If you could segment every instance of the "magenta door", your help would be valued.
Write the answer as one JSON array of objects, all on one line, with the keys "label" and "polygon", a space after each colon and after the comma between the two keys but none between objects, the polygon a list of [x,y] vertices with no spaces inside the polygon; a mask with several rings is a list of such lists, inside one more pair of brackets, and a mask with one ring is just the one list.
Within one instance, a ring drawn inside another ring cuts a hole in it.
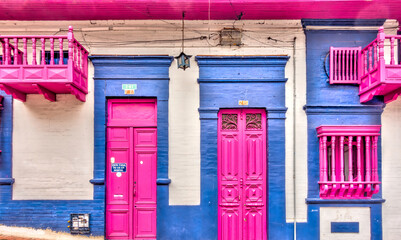
[{"label": "magenta door", "polygon": [[266,214],[266,170],[266,111],[261,109],[224,109],[219,112],[218,117],[218,232],[219,240],[234,240],[239,239],[254,240],[267,239]]},{"label": "magenta door", "polygon": [[156,101],[153,99],[114,99],[108,101],[107,145],[106,176],[106,235],[107,239],[156,239],[156,182],[157,144]]}]

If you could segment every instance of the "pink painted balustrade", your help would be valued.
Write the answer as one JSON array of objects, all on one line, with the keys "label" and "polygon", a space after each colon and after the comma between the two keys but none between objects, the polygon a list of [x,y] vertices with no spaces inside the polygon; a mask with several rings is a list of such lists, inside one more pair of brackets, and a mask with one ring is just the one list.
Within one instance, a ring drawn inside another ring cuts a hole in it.
[{"label": "pink painted balustrade", "polygon": [[377,157],[378,145],[378,141],[381,125],[370,125],[368,126],[321,126],[317,127],[317,132],[319,140],[319,149],[320,179],[319,183],[320,187],[320,197],[324,199],[363,199],[370,198],[380,190],[378,170],[378,161]]},{"label": "pink painted balustrade", "polygon": [[[367,102],[375,96],[383,96],[385,103],[388,103],[397,99],[397,98],[401,93],[401,66],[395,57],[397,46],[397,42],[401,39],[401,35],[385,35],[383,27],[380,27],[377,38],[364,48],[361,50],[360,61],[360,77],[359,94],[361,103]],[[390,48],[390,59],[385,60],[384,53],[385,46]]]},{"label": "pink painted balustrade", "polygon": [[[78,100],[84,102],[88,91],[88,52],[74,37],[72,27],[69,27],[68,34],[63,36],[0,36],[2,54],[0,64],[0,89],[11,95],[15,98],[24,102],[26,101],[26,94],[42,94],[47,99],[51,101],[56,101],[56,94],[74,94]],[[68,60],[63,58],[68,49]]]},{"label": "pink painted balustrade", "polygon": [[361,48],[359,47],[345,47],[341,48],[335,47],[331,47],[330,50],[330,84],[359,84],[358,69],[358,61]]}]

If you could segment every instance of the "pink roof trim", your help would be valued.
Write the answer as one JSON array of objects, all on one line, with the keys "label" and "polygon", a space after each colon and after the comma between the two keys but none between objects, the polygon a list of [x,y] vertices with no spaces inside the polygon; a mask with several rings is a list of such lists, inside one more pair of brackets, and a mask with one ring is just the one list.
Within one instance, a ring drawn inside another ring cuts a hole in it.
[{"label": "pink roof trim", "polygon": [[346,1],[342,0],[210,0],[210,7],[209,0],[154,0],[150,1],[142,0],[111,0],[107,1],[91,0],[70,1],[64,0],[14,0],[12,1],[0,1],[0,20],[96,20],[129,19],[182,19],[182,11],[186,11],[186,20],[204,20],[209,19],[209,8],[210,10],[210,19],[220,20],[227,19],[236,19],[242,12],[242,19],[250,20],[267,19],[300,19],[304,18],[333,19],[401,19],[401,1],[393,0],[373,0],[369,1],[355,0]]}]

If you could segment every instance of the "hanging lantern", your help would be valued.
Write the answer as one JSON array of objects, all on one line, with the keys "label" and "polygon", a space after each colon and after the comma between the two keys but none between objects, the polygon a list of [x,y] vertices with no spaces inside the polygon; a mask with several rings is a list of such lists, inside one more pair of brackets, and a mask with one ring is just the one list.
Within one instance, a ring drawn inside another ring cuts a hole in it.
[{"label": "hanging lantern", "polygon": [[190,67],[190,61],[191,55],[186,55],[184,52],[184,24],[185,12],[183,12],[182,15],[182,50],[179,56],[175,57],[177,60],[177,64],[178,68],[180,68],[184,70]]},{"label": "hanging lantern", "polygon": [[185,69],[190,67],[190,61],[191,55],[187,55],[183,52],[182,52],[178,55],[180,56],[175,57],[177,60],[177,64],[178,68],[180,68],[184,70],[185,70]]}]

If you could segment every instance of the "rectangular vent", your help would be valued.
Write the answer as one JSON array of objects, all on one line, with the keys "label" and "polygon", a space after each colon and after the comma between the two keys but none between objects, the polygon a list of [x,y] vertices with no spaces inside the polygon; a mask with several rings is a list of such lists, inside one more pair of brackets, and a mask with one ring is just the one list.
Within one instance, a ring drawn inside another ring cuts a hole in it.
[{"label": "rectangular vent", "polygon": [[330,80],[330,84],[359,84],[359,66],[358,64],[361,47],[344,47],[340,48],[334,47],[330,47],[330,74],[329,78]]},{"label": "rectangular vent", "polygon": [[241,41],[242,35],[241,31],[240,29],[232,28],[224,28],[220,33],[220,45],[223,46],[239,46],[243,43]]}]

